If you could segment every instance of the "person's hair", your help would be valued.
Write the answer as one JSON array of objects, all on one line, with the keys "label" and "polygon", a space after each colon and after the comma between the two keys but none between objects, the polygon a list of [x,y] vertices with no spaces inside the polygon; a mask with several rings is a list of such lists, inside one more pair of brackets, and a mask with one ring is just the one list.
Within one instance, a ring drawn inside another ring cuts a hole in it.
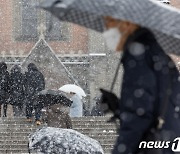
[{"label": "person's hair", "polygon": [[140,28],[140,26],[134,23],[127,21],[116,19],[106,16],[108,17],[104,17],[106,28],[110,28],[117,27],[122,34],[122,37],[118,46],[117,45],[117,49],[118,51],[123,50],[123,48],[129,36],[135,31],[139,28]]}]

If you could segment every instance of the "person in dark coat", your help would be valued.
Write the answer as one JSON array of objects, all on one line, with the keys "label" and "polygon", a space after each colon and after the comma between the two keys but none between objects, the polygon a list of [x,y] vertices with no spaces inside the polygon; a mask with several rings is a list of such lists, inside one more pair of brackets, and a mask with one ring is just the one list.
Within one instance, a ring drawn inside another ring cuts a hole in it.
[{"label": "person in dark coat", "polygon": [[[26,116],[28,121],[32,121],[32,112],[34,107],[33,106],[33,100],[35,95],[40,91],[44,90],[45,88],[45,82],[43,74],[39,71],[35,64],[31,63],[28,66],[28,72],[25,73],[25,89],[26,105]],[[41,124],[40,119],[41,113],[41,109],[39,108],[35,108],[35,117],[36,123],[37,125]]]},{"label": "person in dark coat", "polygon": [[3,105],[3,117],[7,117],[7,107],[9,95],[9,72],[7,70],[7,66],[5,62],[0,62],[0,117],[1,115],[1,105]]},{"label": "person in dark coat", "polygon": [[[164,135],[162,141],[168,141],[172,144],[174,139],[180,136],[180,115],[179,111],[180,105],[180,96],[179,98],[180,88],[179,73],[174,63],[168,55],[166,55],[156,40],[152,32],[145,28],[141,28],[140,26],[133,24],[129,22],[116,20],[109,17],[105,19],[107,26],[108,30],[112,28],[116,28],[116,34],[120,32],[119,42],[117,39],[117,46],[115,47],[116,51],[123,51],[122,63],[124,68],[124,72],[121,95],[121,98],[117,100],[118,104],[118,109],[114,112],[119,116],[120,122],[119,136],[114,147],[113,154],[135,154],[139,153],[142,149],[138,148],[141,141],[147,141],[146,138],[150,133],[151,129],[155,127],[157,123],[157,119],[161,111],[166,100],[165,100],[167,93],[167,88],[170,95],[168,99],[168,105],[167,109],[165,113],[165,120],[161,131]],[[106,102],[112,100],[107,94],[111,95],[115,98],[114,94],[110,94],[110,92],[103,90],[102,100],[106,100]],[[171,149],[171,145],[166,148],[162,148],[164,154],[170,154],[174,153]],[[112,102],[108,103],[114,104],[116,101]],[[150,150],[142,153],[144,154]],[[151,154],[156,154],[155,152]]]},{"label": "person in dark coat", "polygon": [[15,65],[11,68],[10,79],[10,96],[9,101],[12,106],[13,104],[13,108],[14,116],[19,116],[23,114],[23,110],[24,94],[24,77],[22,73],[21,72],[21,67],[17,65]]}]

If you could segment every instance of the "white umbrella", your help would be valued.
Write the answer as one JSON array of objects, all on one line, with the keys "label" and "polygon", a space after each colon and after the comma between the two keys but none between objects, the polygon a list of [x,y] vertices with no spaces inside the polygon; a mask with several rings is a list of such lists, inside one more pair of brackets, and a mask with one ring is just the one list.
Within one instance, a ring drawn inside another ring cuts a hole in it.
[{"label": "white umbrella", "polygon": [[80,87],[74,84],[68,84],[64,85],[58,89],[61,91],[68,93],[72,92],[75,93],[82,99],[82,97],[86,97],[86,95],[83,89]]}]

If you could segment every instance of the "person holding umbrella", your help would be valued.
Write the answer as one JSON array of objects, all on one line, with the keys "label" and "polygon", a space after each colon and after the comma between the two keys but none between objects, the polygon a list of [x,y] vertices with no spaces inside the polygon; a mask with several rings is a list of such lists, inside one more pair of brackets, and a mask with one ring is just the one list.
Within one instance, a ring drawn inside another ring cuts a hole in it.
[{"label": "person holding umbrella", "polygon": [[83,115],[83,103],[80,98],[79,95],[78,95],[74,92],[70,92],[71,98],[71,99],[73,102],[71,106],[70,107],[70,117],[82,117]]},{"label": "person holding umbrella", "polygon": [[[124,67],[124,73],[121,96],[121,99],[116,98],[119,106],[115,112],[120,119],[121,123],[120,125],[119,136],[113,151],[113,154],[121,153],[125,154],[142,152],[147,153],[151,150],[145,149],[144,151],[138,147],[141,141],[148,141],[147,138],[157,126],[159,130],[167,133],[160,139],[164,140],[167,139],[172,142],[180,133],[180,120],[177,116],[174,106],[180,107],[177,103],[177,96],[180,89],[180,82],[178,81],[179,73],[174,63],[169,56],[165,54],[163,50],[157,42],[152,32],[149,30],[127,21],[117,20],[110,17],[105,18],[107,29],[104,33],[107,43],[112,50],[120,51],[124,51],[121,61]],[[102,100],[104,100],[108,103],[114,103],[110,101],[117,96],[105,90],[101,89],[102,93]],[[168,149],[163,149],[163,153],[173,153],[171,149],[167,148]],[[116,38],[114,46],[113,47],[110,38]]]},{"label": "person holding umbrella", "polygon": [[69,93],[71,97],[71,99],[73,102],[71,106],[70,107],[70,117],[82,117],[83,115],[83,105],[82,98],[85,97],[86,97],[86,95],[83,89],[80,87],[74,84],[66,84],[59,88],[59,90],[65,92],[65,93]]},{"label": "person holding umbrella", "polygon": [[68,113],[68,108],[71,106],[72,102],[68,97],[58,90],[46,89],[37,93],[34,97],[34,106],[35,110],[37,109],[41,109],[46,108],[46,109],[43,116],[42,114],[42,117],[49,127],[70,128],[72,127],[71,122],[71,120]]}]

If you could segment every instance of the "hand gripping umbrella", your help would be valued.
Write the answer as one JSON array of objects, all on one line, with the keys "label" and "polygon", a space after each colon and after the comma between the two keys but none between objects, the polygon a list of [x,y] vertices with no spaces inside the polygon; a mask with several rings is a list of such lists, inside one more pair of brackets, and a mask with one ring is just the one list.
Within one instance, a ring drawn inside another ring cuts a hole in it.
[{"label": "hand gripping umbrella", "polygon": [[165,52],[180,55],[180,11],[177,9],[165,4],[161,3],[156,0],[47,0],[40,4],[40,7],[51,12],[54,15],[60,19],[60,20],[74,23],[97,31],[102,33],[106,29],[105,24],[104,17],[109,16],[115,19],[120,20],[125,20],[139,25],[145,27],[149,29],[154,33],[157,40]]}]

